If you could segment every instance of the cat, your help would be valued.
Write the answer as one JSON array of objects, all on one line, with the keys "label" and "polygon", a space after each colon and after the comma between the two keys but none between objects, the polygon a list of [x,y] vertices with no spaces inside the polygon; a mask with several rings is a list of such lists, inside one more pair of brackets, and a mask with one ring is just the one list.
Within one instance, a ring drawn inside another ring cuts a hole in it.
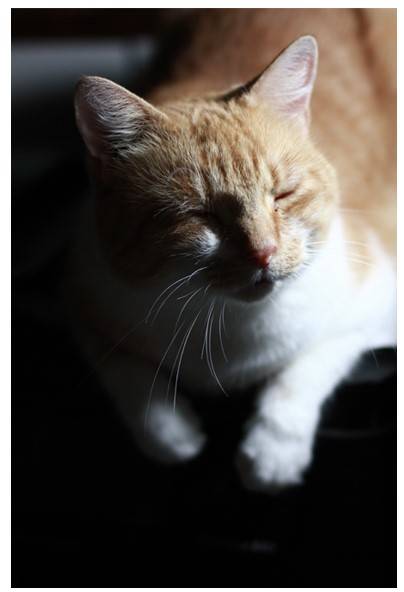
[{"label": "cat", "polygon": [[[387,78],[381,87],[377,86],[378,72],[386,73],[382,59],[371,58],[368,42],[379,37],[356,27],[359,10],[271,10],[197,10],[196,26],[189,45],[178,58],[170,79],[145,100],[107,79],[85,75],[78,83],[75,100],[77,124],[88,151],[95,196],[84,205],[72,259],[71,300],[82,346],[141,449],[155,459],[168,463],[189,461],[202,452],[207,439],[192,406],[192,394],[232,395],[261,384],[253,413],[235,457],[244,486],[262,492],[299,483],[311,461],[316,430],[324,402],[349,373],[363,353],[372,348],[394,346],[396,339],[395,304],[395,195],[393,118],[395,82]],[[380,9],[380,19],[371,14],[368,22],[387,28],[395,15]],[[311,110],[311,99],[317,75],[318,37],[322,58]]]}]

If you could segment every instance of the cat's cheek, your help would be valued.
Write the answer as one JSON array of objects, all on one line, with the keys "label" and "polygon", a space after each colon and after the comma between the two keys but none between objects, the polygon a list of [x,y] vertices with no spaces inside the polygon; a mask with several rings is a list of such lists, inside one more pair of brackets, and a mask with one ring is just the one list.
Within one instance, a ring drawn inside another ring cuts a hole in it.
[{"label": "cat's cheek", "polygon": [[305,226],[300,220],[292,219],[285,223],[281,232],[281,243],[282,247],[273,259],[273,264],[272,268],[275,273],[277,272],[281,275],[288,275],[288,273],[296,272],[307,260],[307,245],[310,235],[310,229]]},{"label": "cat's cheek", "polygon": [[305,261],[305,253],[303,245],[301,241],[296,239],[285,241],[283,247],[273,259],[270,265],[270,273],[273,275],[274,279],[279,279],[284,278],[297,271]]}]

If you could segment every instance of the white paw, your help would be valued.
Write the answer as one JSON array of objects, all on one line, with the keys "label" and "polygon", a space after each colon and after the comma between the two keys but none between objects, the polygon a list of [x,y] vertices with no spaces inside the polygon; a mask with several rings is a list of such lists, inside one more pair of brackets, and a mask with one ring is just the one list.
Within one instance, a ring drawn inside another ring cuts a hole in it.
[{"label": "white paw", "polygon": [[162,462],[167,463],[185,462],[198,455],[204,446],[206,439],[200,428],[199,422],[191,410],[182,402],[175,410],[171,407],[164,403],[157,403],[153,404],[147,416],[143,430],[137,432],[137,440],[145,453]]},{"label": "white paw", "polygon": [[307,435],[288,433],[275,423],[262,418],[256,420],[252,425],[240,447],[237,462],[242,481],[247,488],[260,491],[271,490],[301,483],[303,473],[310,463],[312,455],[312,437],[311,433]]}]

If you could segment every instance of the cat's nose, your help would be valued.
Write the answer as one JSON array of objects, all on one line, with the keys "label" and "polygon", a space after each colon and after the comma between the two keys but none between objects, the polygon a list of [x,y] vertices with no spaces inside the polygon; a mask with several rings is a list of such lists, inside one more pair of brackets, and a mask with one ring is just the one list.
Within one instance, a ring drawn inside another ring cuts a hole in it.
[{"label": "cat's nose", "polygon": [[255,249],[251,251],[251,257],[257,266],[264,269],[268,267],[270,262],[271,257],[273,256],[277,249],[276,245],[269,242],[266,246],[260,249]]}]

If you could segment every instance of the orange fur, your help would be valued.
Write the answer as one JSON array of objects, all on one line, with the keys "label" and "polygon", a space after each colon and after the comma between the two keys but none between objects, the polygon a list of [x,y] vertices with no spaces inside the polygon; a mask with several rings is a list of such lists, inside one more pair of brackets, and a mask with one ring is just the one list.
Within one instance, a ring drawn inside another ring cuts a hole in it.
[{"label": "orange fur", "polygon": [[[187,460],[198,453],[206,440],[181,393],[235,391],[260,383],[256,409],[239,450],[238,463],[245,484],[254,488],[298,483],[310,460],[322,404],[366,350],[395,344],[395,281],[393,265],[385,254],[395,252],[395,165],[394,12],[351,10],[225,10],[187,12],[195,22],[189,45],[176,59],[171,78],[153,92],[149,103],[106,79],[85,76],[79,83],[76,96],[77,122],[91,156],[97,194],[85,204],[78,238],[73,289],[81,317],[83,349],[94,363],[100,356],[99,373],[141,446],[162,460]],[[227,343],[229,356],[225,353],[221,333],[226,303],[231,336]],[[318,78],[310,108],[319,55],[315,38],[306,33],[316,34],[320,51]],[[172,386],[174,414],[166,405]]]},{"label": "orange fur", "polygon": [[[207,224],[231,244],[233,251],[233,269],[228,269],[228,261],[216,262],[215,283],[238,281],[239,261],[248,263],[250,252],[261,249],[270,236],[278,251],[273,264],[280,274],[294,270],[301,262],[302,254],[299,241],[288,235],[288,218],[299,219],[318,241],[324,237],[336,205],[336,192],[334,171],[311,143],[292,127],[286,130],[266,106],[256,105],[243,98],[223,104],[212,101],[185,102],[165,105],[161,109],[168,117],[167,129],[157,132],[154,147],[141,154],[129,155],[122,163],[114,162],[112,173],[112,190],[98,200],[98,219],[106,250],[114,266],[128,279],[158,273],[162,266],[170,262],[168,255],[177,253],[186,254]],[[293,196],[275,203],[273,194],[282,194],[293,189]],[[146,242],[148,246],[146,252],[142,247]],[[292,177],[297,170],[299,177]]]},{"label": "orange fur", "polygon": [[[156,108],[107,81],[83,82],[79,96],[85,96],[87,84],[95,86],[95,105],[104,96],[106,105],[121,105],[114,126],[126,129],[118,143],[117,130],[112,131],[119,157],[108,156],[99,172],[100,198],[97,203],[99,227],[105,250],[113,266],[129,280],[156,274],[177,255],[188,255],[206,227],[212,228],[232,248],[232,270],[227,261],[217,262],[211,280],[230,287],[239,280],[239,275],[251,252],[261,250],[270,237],[276,251],[271,264],[276,278],[292,273],[305,261],[302,246],[291,230],[289,221],[293,220],[305,226],[313,243],[318,245],[325,238],[335,207],[340,207],[354,268],[360,270],[359,278],[367,274],[360,263],[368,238],[367,228],[376,232],[387,251],[393,254],[395,246],[395,140],[392,134],[395,105],[394,81],[384,74],[386,62],[390,64],[390,77],[394,52],[394,11],[287,9],[193,11],[195,26],[188,48],[177,58],[171,79],[148,97]],[[294,38],[307,32],[316,34],[320,48],[319,72],[312,103],[313,120],[310,140],[295,125],[284,120],[267,105],[247,92],[224,94],[236,85],[252,79]],[[90,151],[104,150],[103,139],[89,137]],[[390,59],[380,58],[385,51],[383,40],[387,34],[390,38]],[[341,197],[339,204],[335,173],[328,160],[336,167]],[[276,202],[273,194],[289,196]]]},{"label": "orange fur", "polygon": [[[195,11],[195,29],[189,48],[176,63],[171,80],[151,94],[151,100],[158,104],[190,96],[199,96],[213,91],[217,92],[249,79],[262,70],[274,56],[296,37],[308,33],[315,35],[320,47],[319,71],[312,104],[313,121],[312,134],[315,141],[337,170],[341,193],[341,207],[352,237],[359,242],[364,222],[377,233],[389,253],[395,253],[396,217],[396,149],[395,132],[396,108],[396,10],[368,9],[304,9],[218,10]],[[361,215],[353,217],[347,208],[361,211]]]}]

